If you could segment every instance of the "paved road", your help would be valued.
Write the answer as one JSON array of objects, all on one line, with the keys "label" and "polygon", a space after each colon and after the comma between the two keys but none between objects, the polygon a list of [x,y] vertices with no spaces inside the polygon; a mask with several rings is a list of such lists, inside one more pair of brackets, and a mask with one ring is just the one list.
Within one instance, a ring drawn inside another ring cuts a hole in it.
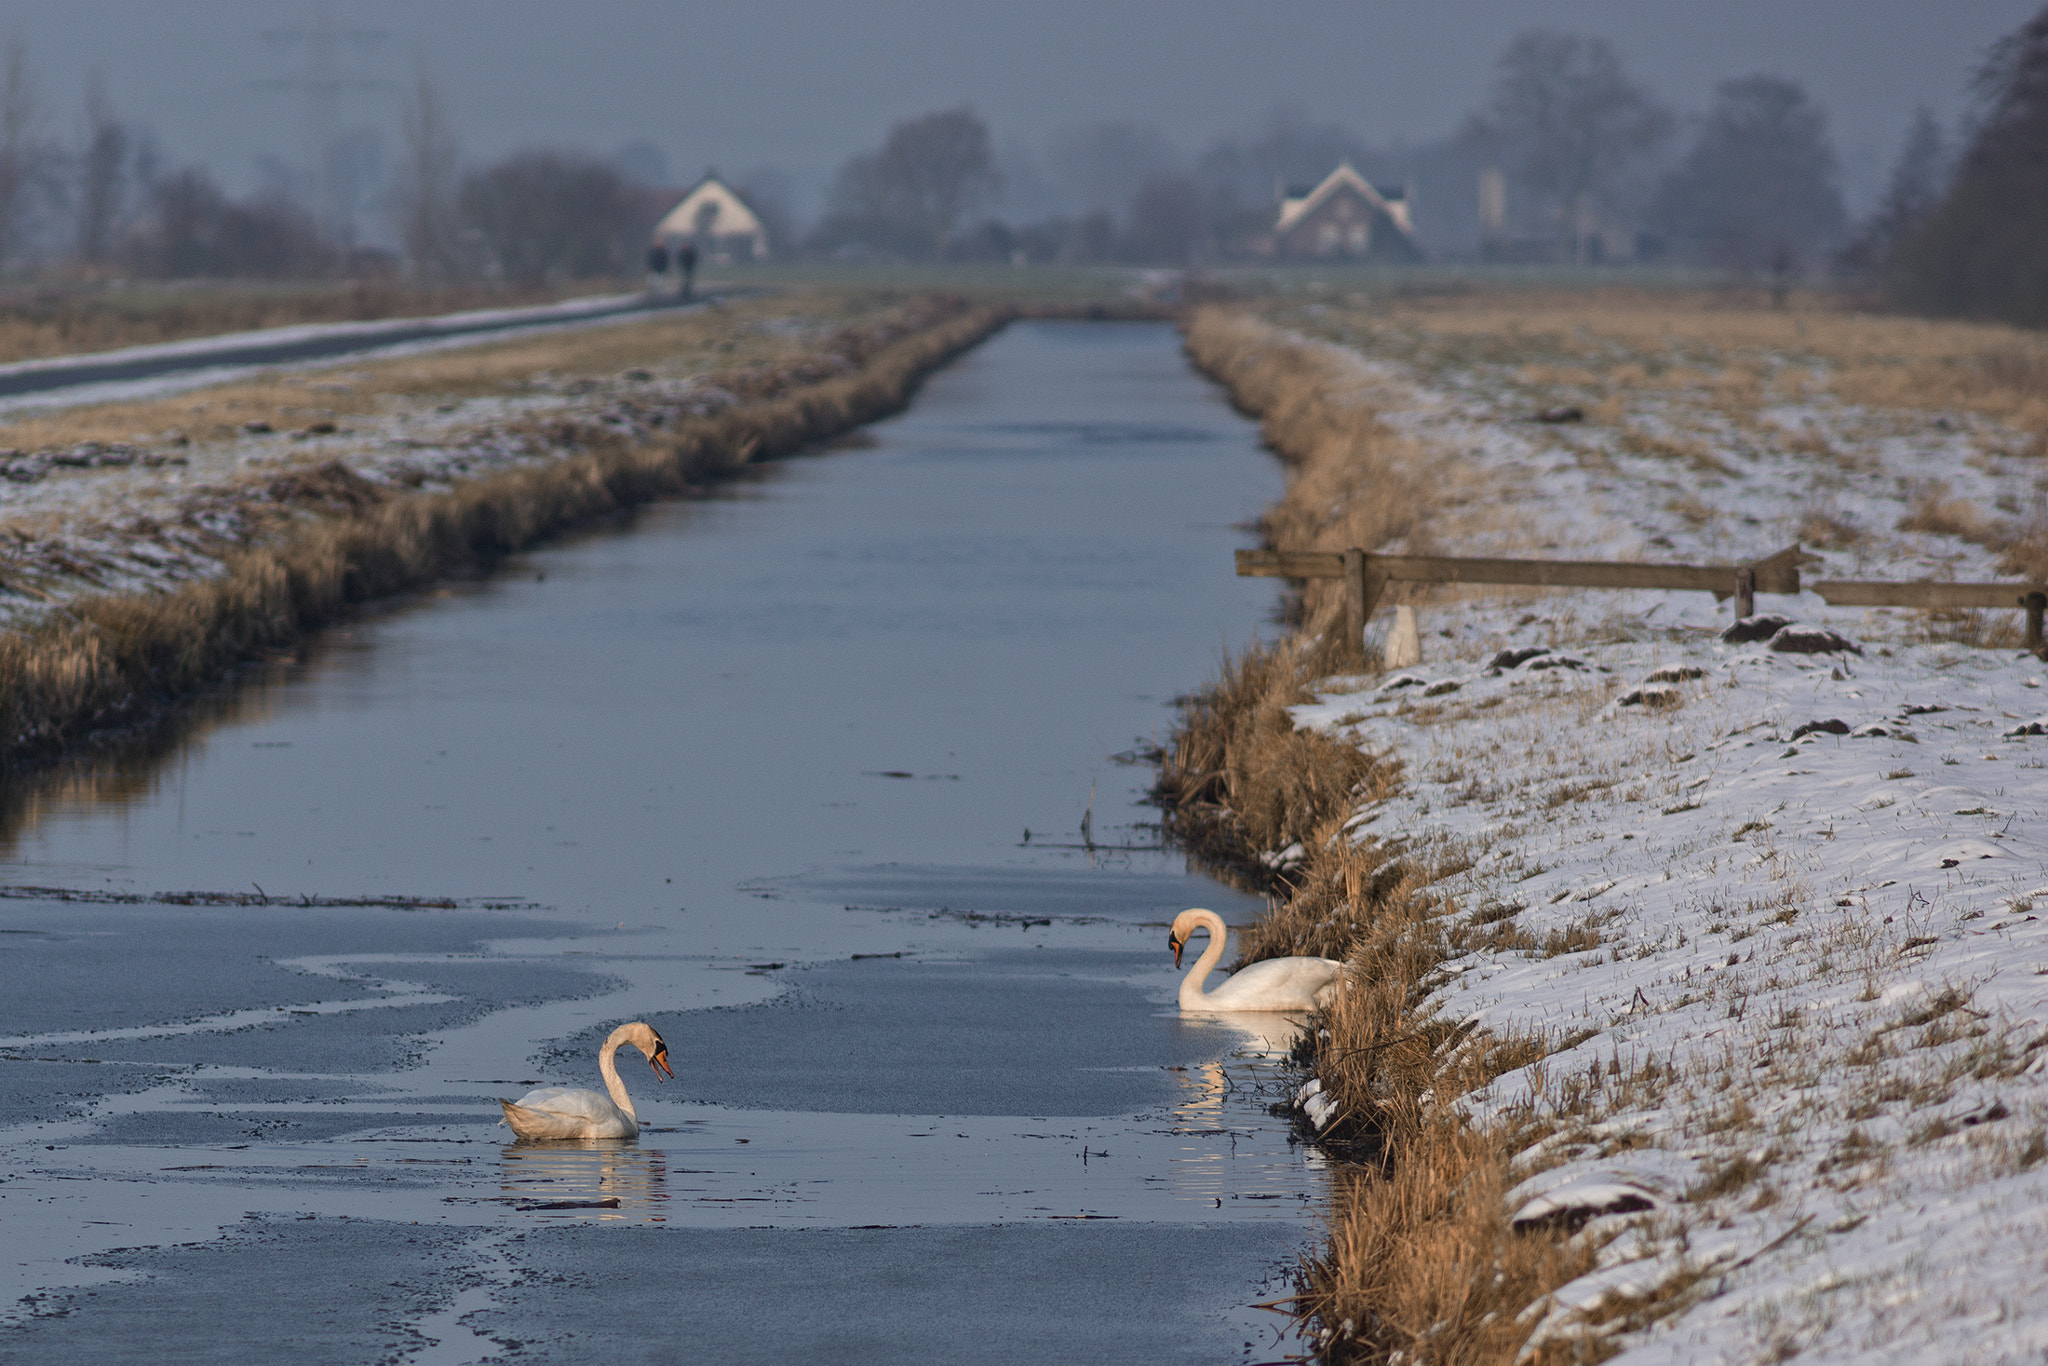
[{"label": "paved road", "polygon": [[675,308],[697,306],[712,296],[701,295],[689,305],[672,295],[635,294],[597,297],[544,306],[470,311],[440,316],[281,327],[116,350],[0,365],[0,400],[56,395],[97,386],[123,385],[188,375],[212,381],[219,372],[314,362],[440,343],[457,343],[499,334],[592,325]]}]

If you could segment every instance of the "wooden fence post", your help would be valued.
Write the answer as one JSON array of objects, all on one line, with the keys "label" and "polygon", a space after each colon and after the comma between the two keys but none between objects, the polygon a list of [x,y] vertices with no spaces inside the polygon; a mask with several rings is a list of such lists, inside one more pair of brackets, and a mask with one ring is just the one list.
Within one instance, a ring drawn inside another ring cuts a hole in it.
[{"label": "wooden fence post", "polygon": [[2048,657],[2048,650],[2044,650],[2043,630],[2044,613],[2048,613],[2048,595],[2037,590],[2026,594],[2018,600],[2026,612],[2025,649],[2038,656]]},{"label": "wooden fence post", "polygon": [[1345,598],[1344,636],[1348,651],[1355,653],[1360,660],[1364,660],[1364,630],[1369,610],[1367,599],[1366,553],[1355,548],[1342,551]]},{"label": "wooden fence post", "polygon": [[1735,615],[1738,620],[1754,615],[1755,572],[1752,567],[1737,568],[1735,576]]}]

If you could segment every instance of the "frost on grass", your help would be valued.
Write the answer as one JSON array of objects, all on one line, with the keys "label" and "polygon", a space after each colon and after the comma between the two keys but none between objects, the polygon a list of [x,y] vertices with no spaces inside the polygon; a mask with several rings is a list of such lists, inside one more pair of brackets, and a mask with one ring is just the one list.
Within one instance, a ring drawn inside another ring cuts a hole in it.
[{"label": "frost on grass", "polygon": [[675,424],[851,373],[875,350],[931,321],[930,310],[887,300],[797,298],[547,337],[489,342],[437,355],[308,365],[120,403],[11,413],[0,432],[0,627],[23,629],[80,595],[148,593],[223,574],[228,557],[303,518],[343,512],[408,491],[438,492],[501,471],[549,464],[609,443],[654,441]]},{"label": "frost on grass", "polygon": [[[1574,1043],[1460,1098],[1459,1109],[1529,1136],[1505,1204],[1525,1228],[1581,1240],[1593,1269],[1526,1307],[1527,1359],[1596,1350],[1629,1362],[2039,1360],[2048,1341],[2048,934],[2048,706],[2040,663],[2016,651],[2016,614],[1934,620],[1915,612],[1828,608],[1815,597],[1761,597],[1759,607],[1860,646],[1803,653],[1721,638],[1730,610],[1703,593],[1478,596],[1422,602],[1424,664],[1394,679],[1332,680],[1295,721],[1404,763],[1405,783],[1352,821],[1351,834],[1465,851],[1431,893],[1462,908],[1471,928],[1427,986],[1438,1018]],[[1382,421],[1512,496],[1523,547],[1533,526],[1555,556],[1743,561],[1801,539],[1825,558],[1813,577],[2005,578],[2039,471],[2026,432],[1991,416],[1864,406],[1830,386],[1827,356],[1652,338],[1440,336],[1402,357],[1390,326],[1325,312],[1291,320],[1342,342]],[[1584,423],[1530,423],[1525,414],[1566,400],[1585,408]],[[1485,553],[1490,547],[1436,540],[1435,553]],[[1542,650],[1582,666],[1533,670]]]}]

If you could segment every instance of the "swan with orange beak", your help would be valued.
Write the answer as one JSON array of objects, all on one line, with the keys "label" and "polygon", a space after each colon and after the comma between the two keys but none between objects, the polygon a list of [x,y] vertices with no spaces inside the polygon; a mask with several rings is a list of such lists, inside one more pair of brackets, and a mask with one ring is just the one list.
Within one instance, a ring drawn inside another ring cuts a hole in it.
[{"label": "swan with orange beak", "polygon": [[630,1097],[616,1069],[614,1057],[620,1047],[629,1044],[644,1052],[658,1078],[673,1078],[666,1045],[657,1031],[643,1021],[620,1025],[609,1036],[599,1052],[599,1068],[607,1092],[565,1087],[534,1088],[516,1102],[500,1100],[506,1122],[521,1139],[635,1138],[641,1126]]},{"label": "swan with orange beak", "polygon": [[1209,944],[1187,973],[1179,989],[1178,1002],[1182,1011],[1306,1011],[1330,1005],[1343,986],[1343,963],[1328,958],[1300,956],[1267,959],[1246,966],[1209,992],[1202,985],[1225,953],[1228,929],[1221,917],[1211,910],[1195,908],[1182,912],[1171,925],[1169,937],[1176,969],[1180,968],[1183,949],[1194,932],[1207,931]]}]

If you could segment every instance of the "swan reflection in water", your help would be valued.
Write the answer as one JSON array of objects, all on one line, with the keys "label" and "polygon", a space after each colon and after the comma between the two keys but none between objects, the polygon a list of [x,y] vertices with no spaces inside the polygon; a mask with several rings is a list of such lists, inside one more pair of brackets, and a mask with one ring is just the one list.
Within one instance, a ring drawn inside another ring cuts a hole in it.
[{"label": "swan reflection in water", "polygon": [[[516,1141],[501,1148],[501,1190],[529,1205],[526,1212],[559,1218],[650,1223],[667,1221],[669,1200],[667,1159],[664,1150],[639,1147],[630,1139],[583,1139],[540,1142]],[[585,1202],[592,1205],[617,1198],[617,1208],[586,1207],[551,1210],[534,1208],[556,1202]]]},{"label": "swan reflection in water", "polygon": [[[1321,1156],[1310,1149],[1293,1152],[1293,1140],[1273,1133],[1266,1107],[1289,1096],[1288,1075],[1281,1070],[1306,1024],[1306,1012],[1229,1011],[1210,1014],[1184,1013],[1183,1020],[1228,1031],[1235,1039],[1222,1057],[1178,1073],[1183,1094],[1173,1108],[1174,1132],[1187,1139],[1173,1165],[1173,1187],[1182,1198],[1208,1203],[1245,1198],[1292,1205],[1299,1194],[1320,1186]],[[1240,1154],[1239,1140],[1262,1139]]]}]

